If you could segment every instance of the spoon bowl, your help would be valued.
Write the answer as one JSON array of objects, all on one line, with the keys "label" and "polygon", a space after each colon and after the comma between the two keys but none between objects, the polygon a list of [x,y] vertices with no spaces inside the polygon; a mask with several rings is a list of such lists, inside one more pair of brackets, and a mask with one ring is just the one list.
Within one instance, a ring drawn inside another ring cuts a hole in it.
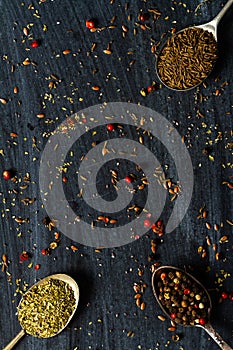
[{"label": "spoon bowl", "polygon": [[[218,40],[217,35],[217,31],[218,25],[220,21],[227,11],[231,6],[233,4],[233,0],[228,0],[228,1],[222,9],[214,19],[207,23],[201,25],[193,26],[188,27],[181,30],[174,35],[177,35],[183,32],[188,29],[192,30],[193,29],[200,29],[207,32],[212,34],[215,41],[216,41],[216,45]],[[167,43],[167,40],[161,48],[160,51],[157,56],[156,65],[156,73],[160,82],[165,86],[170,89],[174,91],[187,91],[191,90],[195,88],[204,82],[206,78],[210,75],[216,62],[214,64],[212,68],[205,77],[205,78],[196,84],[190,87],[184,88],[177,88],[171,87],[164,82],[161,77],[159,73],[158,66],[159,58],[163,50]]]},{"label": "spoon bowl", "polygon": [[161,266],[154,271],[152,277],[152,287],[154,295],[159,305],[164,313],[168,318],[172,319],[168,312],[167,311],[163,306],[159,298],[159,289],[158,284],[159,280],[161,281],[160,277],[162,273],[166,273],[166,274],[171,271],[175,272],[177,271],[181,273],[189,278],[189,280],[193,281],[204,293],[207,296],[208,300],[207,318],[205,324],[201,324],[199,323],[192,325],[186,325],[178,324],[187,327],[194,327],[192,326],[203,328],[212,338],[219,346],[222,350],[232,350],[232,348],[223,340],[219,334],[215,331],[210,322],[210,317],[212,308],[212,304],[210,296],[205,287],[195,278],[190,274],[180,269],[173,266]]},{"label": "spoon bowl", "polygon": [[[66,274],[54,274],[44,278],[33,285],[32,285],[22,297],[18,306],[18,308],[19,308],[22,302],[28,293],[36,286],[38,286],[51,279],[60,280],[66,283],[70,287],[72,288],[74,295],[75,301],[75,305],[73,310],[69,318],[63,327],[61,327],[57,333],[53,335],[51,337],[55,336],[61,332],[65,329],[77,310],[79,299],[79,289],[78,285],[75,280],[68,275]],[[22,329],[15,337],[3,350],[11,350],[22,337],[27,333],[24,329],[22,324],[20,323]],[[45,338],[49,338],[50,336],[49,336]]]},{"label": "spoon bowl", "polygon": [[[160,301],[158,297],[158,291],[156,287],[158,281],[161,274],[163,273],[167,273],[171,271],[175,271],[174,272],[178,271],[185,275],[189,277],[189,279],[194,281],[195,283],[199,285],[200,288],[204,291],[208,298],[208,304],[209,304],[207,313],[208,315],[208,319],[209,321],[211,311],[212,309],[212,304],[211,299],[209,294],[203,285],[196,279],[193,276],[186,272],[178,268],[171,266],[161,266],[155,270],[152,276],[152,287],[154,295],[161,308],[166,315],[170,318],[170,316],[164,307],[162,306]],[[189,327],[193,327],[190,325],[184,325],[182,326]],[[197,324],[194,326],[198,326],[200,327],[202,325]]]}]

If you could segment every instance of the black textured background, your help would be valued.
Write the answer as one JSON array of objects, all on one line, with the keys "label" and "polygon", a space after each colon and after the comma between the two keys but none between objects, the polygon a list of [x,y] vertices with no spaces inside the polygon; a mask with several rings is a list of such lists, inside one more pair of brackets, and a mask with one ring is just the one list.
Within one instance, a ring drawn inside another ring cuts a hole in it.
[{"label": "black textured background", "polygon": [[[10,262],[6,273],[0,273],[1,294],[0,303],[0,346],[4,347],[20,329],[15,313],[19,295],[15,297],[16,279],[21,279],[30,285],[40,278],[52,273],[65,272],[76,278],[80,286],[81,299],[77,314],[68,329],[53,339],[42,340],[27,336],[17,345],[17,349],[111,350],[115,349],[150,350],[160,349],[215,350],[219,347],[199,328],[177,328],[176,333],[180,335],[180,342],[174,343],[171,339],[172,334],[168,331],[169,321],[163,323],[156,318],[160,311],[154,299],[150,285],[151,273],[147,257],[150,253],[150,241],[154,236],[153,232],[129,245],[115,249],[107,249],[99,253],[92,248],[80,245],[61,234],[61,241],[58,248],[49,256],[41,256],[41,249],[46,248],[54,239],[54,232],[45,227],[42,221],[47,214],[41,206],[38,178],[39,160],[49,134],[66,116],[97,103],[116,101],[138,102],[159,112],[169,120],[185,138],[193,164],[195,178],[193,197],[190,207],[184,219],[175,232],[163,237],[163,244],[159,245],[156,260],[166,265],[192,266],[194,274],[209,288],[214,301],[212,324],[233,347],[233,301],[228,300],[218,304],[221,291],[226,290],[233,292],[232,277],[228,277],[219,291],[215,290],[216,273],[222,276],[221,271],[233,273],[232,238],[232,228],[225,220],[233,220],[232,207],[232,190],[221,182],[232,180],[232,135],[233,131],[232,114],[233,24],[232,19],[233,9],[229,10],[219,28],[220,53],[219,62],[203,88],[185,93],[172,92],[164,87],[144,98],[139,91],[156,81],[154,67],[155,59],[151,51],[151,37],[158,41],[162,33],[174,27],[180,29],[193,23],[199,24],[209,20],[218,13],[223,4],[220,0],[203,2],[198,12],[194,12],[200,1],[177,2],[165,0],[155,1],[131,1],[127,7],[125,1],[115,0],[111,5],[109,1],[56,0],[43,2],[35,1],[0,0],[0,48],[1,54],[0,97],[8,100],[8,104],[0,106],[0,170],[15,168],[17,182],[1,180],[0,187],[1,218],[0,229],[0,254],[6,254]],[[150,30],[137,29],[137,35],[133,34],[139,11],[146,12],[148,8],[158,8],[163,14],[154,25],[151,15],[147,23],[151,26]],[[141,280],[149,285],[143,297],[147,307],[143,312],[135,306],[133,284]],[[98,20],[99,27],[110,24],[110,19],[115,15],[117,28],[91,33],[85,26],[86,19],[94,17]],[[211,247],[206,247],[206,234],[216,243],[223,234],[229,235],[229,242],[217,246],[223,257],[217,261]],[[198,220],[199,209],[204,203],[208,212],[208,223],[224,223],[220,231],[207,230],[204,220]],[[48,78],[52,73],[61,80],[56,89],[49,91]],[[19,264],[19,256],[23,250],[30,252],[30,260]],[[20,201],[26,197],[36,197],[36,202],[28,207]],[[196,250],[201,244],[207,249],[207,256],[203,260]],[[27,189],[22,189],[24,177],[28,171],[31,179]],[[39,39],[41,44],[37,49],[30,49],[31,39]],[[122,37],[121,25],[128,25],[129,31],[125,38]],[[14,218],[18,217],[29,218],[29,222],[20,225]],[[27,57],[38,64],[25,66],[21,64]],[[42,265],[39,271],[27,267],[30,262]],[[112,55],[103,54],[111,40]],[[87,56],[93,42],[97,43],[96,51]],[[68,249],[73,243],[80,249],[75,253]],[[30,25],[28,38],[23,33],[23,27]],[[144,268],[144,276],[138,277],[138,267]],[[45,119],[37,119],[37,113],[45,113]],[[62,52],[69,48],[72,52],[65,57]],[[98,91],[91,90],[94,84],[102,88]],[[129,69],[129,63],[133,58],[136,63]],[[18,94],[13,93],[13,86],[18,86]],[[126,336],[129,331],[135,332],[133,337]],[[207,146],[210,155],[202,154]],[[37,147],[33,147],[33,136],[37,141]],[[19,134],[15,139],[11,137],[12,132]],[[199,101],[201,93],[204,97],[203,102]],[[221,88],[226,80],[229,84]],[[93,68],[99,70],[93,75]],[[135,51],[131,56],[127,51]],[[222,136],[217,142],[220,131]],[[12,65],[16,68],[12,73]]]}]

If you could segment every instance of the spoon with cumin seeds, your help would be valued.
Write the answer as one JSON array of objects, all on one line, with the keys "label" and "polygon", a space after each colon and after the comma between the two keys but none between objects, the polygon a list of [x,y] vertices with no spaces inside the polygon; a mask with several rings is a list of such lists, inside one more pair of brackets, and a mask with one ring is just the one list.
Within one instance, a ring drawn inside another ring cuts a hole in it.
[{"label": "spoon with cumin seeds", "polygon": [[219,22],[233,3],[233,0],[229,0],[216,17],[211,21],[201,25],[189,27],[182,30],[171,36],[165,43],[158,54],[156,64],[156,70],[159,80],[167,87],[173,90],[180,91],[186,91],[194,88],[201,84],[209,75],[212,71],[218,57],[217,30]]},{"label": "spoon with cumin seeds", "polygon": [[55,274],[46,277],[33,285],[23,296],[17,308],[18,319],[22,329],[3,350],[11,350],[22,337],[27,334],[40,338],[47,338],[52,337],[60,333],[67,326],[74,314],[77,308],[79,299],[79,288],[75,280],[68,275],[64,274]]},{"label": "spoon with cumin seeds", "polygon": [[170,266],[162,266],[155,270],[152,276],[152,286],[153,292],[158,303],[165,314],[178,325],[187,326],[193,326],[203,328],[222,350],[232,350],[232,349],[213,328],[210,322],[210,316],[212,305],[210,295],[202,284],[190,274],[176,267]]}]

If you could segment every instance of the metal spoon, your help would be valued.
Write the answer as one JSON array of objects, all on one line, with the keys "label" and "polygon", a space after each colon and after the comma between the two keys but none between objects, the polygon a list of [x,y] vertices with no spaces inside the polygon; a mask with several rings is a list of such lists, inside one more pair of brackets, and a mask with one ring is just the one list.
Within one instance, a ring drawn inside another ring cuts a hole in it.
[{"label": "metal spoon", "polygon": [[[215,18],[211,21],[207,23],[200,25],[196,26],[188,27],[190,29],[197,28],[202,29],[209,32],[213,34],[214,38],[217,43],[217,28],[220,21],[231,6],[233,4],[233,0],[228,0],[228,1],[222,9]],[[187,91],[192,89],[196,87],[202,83],[206,78],[202,81],[197,84],[196,85],[186,89],[178,89],[169,87],[164,81],[160,78],[158,70],[158,59],[161,52],[166,43],[165,43],[161,49],[159,54],[158,55],[156,63],[156,72],[159,79],[161,83],[170,89],[176,91]],[[180,33],[187,29],[188,28],[185,28],[176,33],[176,34]],[[210,71],[209,74],[211,73]]]},{"label": "metal spoon", "polygon": [[[197,324],[194,326],[198,327],[203,328],[212,338],[218,345],[222,350],[233,350],[221,337],[214,329],[210,323],[209,319],[212,307],[211,299],[209,294],[203,285],[191,275],[187,273],[181,269],[171,266],[164,266],[157,268],[154,272],[152,276],[152,286],[153,292],[158,303],[165,314],[170,318],[170,316],[161,304],[161,303],[158,297],[158,288],[156,288],[159,277],[160,276],[162,272],[168,272],[172,270],[178,271],[181,272],[186,275],[192,280],[196,282],[203,290],[208,297],[209,301],[208,316],[208,320],[206,324],[204,325]],[[189,325],[185,326],[189,328]],[[192,327],[191,324],[190,327]]]},{"label": "metal spoon", "polygon": [[[75,307],[70,317],[67,322],[56,334],[56,335],[63,331],[64,329],[68,324],[72,318],[77,308],[79,299],[79,288],[75,280],[68,275],[64,274],[55,274],[46,277],[33,285],[29,289],[24,295],[21,300],[19,304],[19,307],[22,301],[27,294],[35,285],[39,285],[44,282],[44,281],[52,278],[61,280],[67,283],[73,289],[74,293],[75,300],[76,302]],[[11,350],[16,344],[26,333],[22,326],[22,329],[11,341],[3,350]]]}]

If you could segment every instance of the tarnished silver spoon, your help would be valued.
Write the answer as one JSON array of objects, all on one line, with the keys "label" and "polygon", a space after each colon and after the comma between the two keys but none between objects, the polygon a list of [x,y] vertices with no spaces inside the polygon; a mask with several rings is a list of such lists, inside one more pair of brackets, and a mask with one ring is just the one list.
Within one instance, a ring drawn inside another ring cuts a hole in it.
[{"label": "tarnished silver spoon", "polygon": [[[75,280],[68,275],[64,274],[55,274],[46,277],[41,280],[33,285],[28,290],[23,296],[18,306],[19,307],[21,302],[22,302],[27,294],[35,285],[39,285],[43,283],[45,281],[49,279],[58,279],[66,283],[73,289],[75,301],[75,306],[73,311],[65,325],[54,335],[56,335],[63,331],[66,327],[72,318],[77,308],[79,300],[79,288]],[[22,329],[11,341],[3,350],[11,350],[24,335],[27,334],[22,325]]]},{"label": "tarnished silver spoon", "polygon": [[[217,35],[217,31],[218,25],[220,21],[231,6],[233,4],[233,0],[228,0],[228,1],[222,9],[214,19],[207,23],[201,25],[188,27],[181,30],[174,35],[176,35],[188,29],[192,29],[197,28],[212,33],[213,36],[217,43],[218,40]],[[173,88],[167,85],[161,78],[158,68],[159,57],[163,49],[166,45],[166,41],[165,43],[161,49],[157,57],[156,64],[156,72],[160,82],[168,88],[175,91],[187,91],[192,89],[200,85],[207,77],[207,76],[201,81],[197,84],[191,87],[183,89]],[[208,76],[211,72],[211,70],[208,74]]]},{"label": "tarnished silver spoon", "polygon": [[[155,270],[152,276],[152,286],[153,292],[157,301],[164,313],[165,314],[170,318],[171,318],[169,314],[166,309],[162,306],[161,302],[159,299],[159,291],[158,284],[159,280],[161,281],[160,277],[162,273],[166,273],[167,275],[170,271],[174,271],[174,272],[178,271],[182,273],[182,275],[186,275],[189,279],[194,281],[200,288],[208,298],[208,311],[207,309],[208,317],[207,322],[203,325],[199,324],[195,324],[196,328],[197,327],[203,328],[218,345],[222,350],[233,350],[221,337],[214,329],[211,324],[210,321],[210,315],[212,307],[211,299],[209,294],[203,285],[196,279],[193,276],[186,272],[181,269],[171,266],[161,266]],[[185,327],[193,327],[190,325],[185,325]]]}]

